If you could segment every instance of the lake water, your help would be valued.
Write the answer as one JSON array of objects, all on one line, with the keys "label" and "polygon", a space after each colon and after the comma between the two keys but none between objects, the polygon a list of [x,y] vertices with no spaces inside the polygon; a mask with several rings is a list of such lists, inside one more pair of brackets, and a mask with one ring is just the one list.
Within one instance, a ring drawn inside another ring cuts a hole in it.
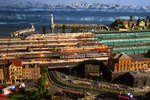
[{"label": "lake water", "polygon": [[150,15],[150,13],[149,11],[125,10],[110,10],[112,9],[106,10],[88,9],[78,9],[74,10],[70,9],[1,9],[0,12],[0,36],[6,36],[11,32],[15,31],[18,29],[24,28],[28,26],[30,26],[30,24],[34,24],[36,27],[38,32],[39,30],[40,32],[40,27],[44,25],[49,25],[50,21],[50,14],[54,14],[54,20],[56,24],[110,24],[117,18],[129,19],[129,16],[134,16],[135,19],[138,19],[138,17],[143,18]]}]

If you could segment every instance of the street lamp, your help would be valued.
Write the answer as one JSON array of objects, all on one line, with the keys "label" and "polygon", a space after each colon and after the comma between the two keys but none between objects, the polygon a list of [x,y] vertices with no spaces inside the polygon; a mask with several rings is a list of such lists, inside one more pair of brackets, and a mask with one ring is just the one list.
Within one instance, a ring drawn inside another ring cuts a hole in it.
[{"label": "street lamp", "polygon": [[130,94],[132,93],[127,93],[128,96],[132,95]]},{"label": "street lamp", "polygon": [[126,94],[131,98],[133,98],[133,94],[129,92],[129,93]]},{"label": "street lamp", "polygon": [[133,95],[131,93],[130,98],[133,98]]},{"label": "street lamp", "polygon": [[100,81],[102,82],[102,77],[103,73],[101,71],[100,75],[101,79]]},{"label": "street lamp", "polygon": [[101,71],[100,75],[101,87],[101,89],[103,85],[102,84],[102,77],[103,73]]}]

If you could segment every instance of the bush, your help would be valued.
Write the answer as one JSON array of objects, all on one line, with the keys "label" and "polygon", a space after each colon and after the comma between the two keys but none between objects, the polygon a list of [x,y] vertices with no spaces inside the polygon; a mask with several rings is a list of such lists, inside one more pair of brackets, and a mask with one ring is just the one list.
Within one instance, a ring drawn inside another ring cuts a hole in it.
[{"label": "bush", "polygon": [[8,98],[8,100],[41,100],[41,96],[40,96],[38,91],[27,91],[23,90],[25,91],[20,91],[15,93],[11,93]]}]

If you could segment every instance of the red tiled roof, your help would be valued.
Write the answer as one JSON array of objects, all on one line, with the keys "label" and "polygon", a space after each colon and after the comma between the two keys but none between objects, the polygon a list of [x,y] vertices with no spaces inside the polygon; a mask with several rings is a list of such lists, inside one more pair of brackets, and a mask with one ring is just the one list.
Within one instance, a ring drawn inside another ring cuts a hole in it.
[{"label": "red tiled roof", "polygon": [[132,24],[136,24],[136,21],[131,21],[128,23]]},{"label": "red tiled roof", "polygon": [[20,60],[11,60],[11,64],[15,66],[22,66],[22,61]]},{"label": "red tiled roof", "polygon": [[124,21],[123,24],[136,24],[136,21]]},{"label": "red tiled roof", "polygon": [[124,21],[123,24],[128,24],[128,21]]}]

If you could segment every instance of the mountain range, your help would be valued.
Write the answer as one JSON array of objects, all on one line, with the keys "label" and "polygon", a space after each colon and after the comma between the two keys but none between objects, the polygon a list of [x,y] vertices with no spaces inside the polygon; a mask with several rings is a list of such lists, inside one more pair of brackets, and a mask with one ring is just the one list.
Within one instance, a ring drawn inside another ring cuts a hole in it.
[{"label": "mountain range", "polygon": [[53,3],[40,0],[1,0],[0,3],[0,8],[69,8],[73,9],[80,8],[95,9],[141,9],[145,10],[150,9],[150,6],[142,7],[134,5],[125,5],[113,4],[109,4],[93,3],[80,2],[68,3],[63,3],[65,4],[59,3],[55,3],[55,4]]}]

